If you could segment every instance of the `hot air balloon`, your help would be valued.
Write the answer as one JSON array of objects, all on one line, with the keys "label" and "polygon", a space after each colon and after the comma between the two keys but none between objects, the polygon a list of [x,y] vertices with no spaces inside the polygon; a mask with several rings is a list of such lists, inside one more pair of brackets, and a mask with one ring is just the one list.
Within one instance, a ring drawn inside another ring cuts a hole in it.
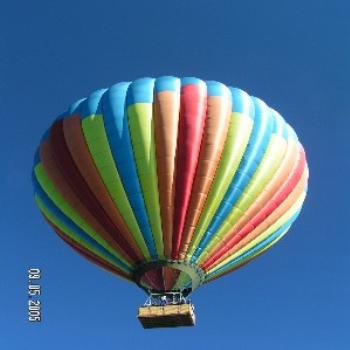
[{"label": "hot air balloon", "polygon": [[41,213],[60,238],[85,258],[116,275],[135,283],[149,295],[148,301],[139,310],[138,316],[144,327],[194,325],[193,305],[188,301],[188,295],[198,287],[237,269],[261,254],[284,236],[300,212],[307,190],[308,169],[303,148],[293,130],[277,112],[258,99],[237,88],[214,81],[204,81],[193,77],[181,78],[167,76],[158,78],[143,78],[130,82],[118,83],[109,88],[95,91],[88,97],[78,101],[56,119],[42,138],[35,156],[33,171],[34,196]]}]

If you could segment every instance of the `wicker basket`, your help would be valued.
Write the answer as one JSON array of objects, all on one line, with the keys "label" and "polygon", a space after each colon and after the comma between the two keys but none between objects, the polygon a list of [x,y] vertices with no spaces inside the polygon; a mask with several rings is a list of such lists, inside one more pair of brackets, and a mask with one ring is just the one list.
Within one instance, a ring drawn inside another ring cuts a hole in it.
[{"label": "wicker basket", "polygon": [[144,328],[168,327],[191,326],[195,326],[195,316],[192,304],[180,304],[176,305],[152,306],[143,306],[139,308],[138,313],[138,318]]}]

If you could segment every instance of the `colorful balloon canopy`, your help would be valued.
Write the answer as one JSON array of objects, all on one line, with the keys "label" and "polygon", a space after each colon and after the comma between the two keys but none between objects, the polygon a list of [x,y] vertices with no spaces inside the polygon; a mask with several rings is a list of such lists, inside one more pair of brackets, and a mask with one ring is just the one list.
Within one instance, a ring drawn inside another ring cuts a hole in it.
[{"label": "colorful balloon canopy", "polygon": [[264,252],[285,234],[300,212],[306,194],[308,173],[304,151],[293,130],[276,111],[270,108],[262,101],[240,90],[215,81],[205,81],[195,78],[160,77],[156,79],[146,78],[116,84],[109,88],[95,91],[87,98],[77,101],[63,114],[58,117],[43,137],[36,155],[33,173],[35,200],[46,220],[66,243],[89,260],[109,271],[134,282],[146,290],[161,291],[191,290],[238,268]]}]

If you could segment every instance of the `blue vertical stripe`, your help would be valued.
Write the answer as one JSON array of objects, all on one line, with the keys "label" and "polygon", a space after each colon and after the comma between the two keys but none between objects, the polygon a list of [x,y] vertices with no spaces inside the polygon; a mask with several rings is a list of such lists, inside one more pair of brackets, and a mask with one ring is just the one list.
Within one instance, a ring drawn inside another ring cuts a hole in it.
[{"label": "blue vertical stripe", "polygon": [[63,224],[70,230],[76,234],[81,240],[90,245],[99,252],[105,255],[115,263],[117,267],[122,267],[127,271],[131,272],[131,269],[123,262],[113,255],[97,242],[90,236],[82,230],[69,218],[56,206],[41,187],[34,173],[32,175],[32,180],[34,188],[36,194],[44,204],[48,211],[49,211]]},{"label": "blue vertical stripe", "polygon": [[190,261],[195,262],[214,236],[215,234],[238,200],[254,174],[263,157],[272,133],[274,132],[276,127],[275,118],[272,118],[270,110],[266,104],[257,98],[252,98],[255,105],[255,113],[253,129],[250,139],[242,159],[233,179],[221,203],[193,255]]},{"label": "blue vertical stripe", "polygon": [[301,209],[299,209],[293,216],[278,229],[270,235],[261,242],[244,253],[216,270],[215,270],[206,276],[207,280],[212,278],[219,274],[224,272],[232,268],[242,262],[243,260],[248,258],[266,247],[273,241],[283,234],[289,228],[299,215]]},{"label": "blue vertical stripe", "polygon": [[157,259],[157,254],[149,221],[137,173],[128,124],[128,120],[125,109],[126,99],[127,92],[130,84],[124,82],[112,86],[104,95],[102,101],[102,110],[104,117],[104,123],[107,136],[111,151],[127,196],[149,251],[153,259]]}]

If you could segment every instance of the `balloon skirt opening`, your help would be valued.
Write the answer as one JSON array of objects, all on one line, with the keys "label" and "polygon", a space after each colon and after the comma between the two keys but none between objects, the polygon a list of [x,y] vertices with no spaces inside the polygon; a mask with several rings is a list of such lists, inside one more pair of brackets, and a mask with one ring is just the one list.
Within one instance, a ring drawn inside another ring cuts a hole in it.
[{"label": "balloon skirt opening", "polygon": [[181,304],[177,305],[153,306],[143,306],[139,308],[138,313],[138,318],[142,324],[143,328],[155,328],[170,327],[191,326],[195,326],[195,316],[192,304]]},{"label": "balloon skirt opening", "polygon": [[[163,292],[180,291],[185,295],[187,295],[200,286],[204,280],[204,272],[197,265],[185,261],[165,260],[160,260],[143,263],[135,269],[133,279],[137,284],[141,288],[148,294],[151,292]],[[177,283],[179,279],[182,283]]]}]

